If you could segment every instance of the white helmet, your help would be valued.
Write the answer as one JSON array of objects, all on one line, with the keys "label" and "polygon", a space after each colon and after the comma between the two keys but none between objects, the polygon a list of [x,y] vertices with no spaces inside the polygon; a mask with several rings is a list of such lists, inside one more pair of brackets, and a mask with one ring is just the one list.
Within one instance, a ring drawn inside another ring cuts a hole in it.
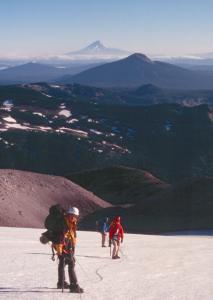
[{"label": "white helmet", "polygon": [[67,210],[67,214],[72,214],[76,216],[79,216],[79,209],[75,207],[71,207]]}]

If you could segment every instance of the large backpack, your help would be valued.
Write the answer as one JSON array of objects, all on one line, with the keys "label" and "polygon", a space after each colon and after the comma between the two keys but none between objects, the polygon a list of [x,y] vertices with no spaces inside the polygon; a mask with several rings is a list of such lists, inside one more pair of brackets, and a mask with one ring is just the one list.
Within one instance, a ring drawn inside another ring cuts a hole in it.
[{"label": "large backpack", "polygon": [[64,230],[65,232],[67,228],[67,225],[64,216],[65,210],[59,205],[61,204],[57,204],[52,206],[51,206],[49,210],[49,214],[46,218],[44,224],[47,231],[42,234],[44,242],[40,239],[41,242],[44,243],[50,241],[54,243],[60,243],[63,237]]}]

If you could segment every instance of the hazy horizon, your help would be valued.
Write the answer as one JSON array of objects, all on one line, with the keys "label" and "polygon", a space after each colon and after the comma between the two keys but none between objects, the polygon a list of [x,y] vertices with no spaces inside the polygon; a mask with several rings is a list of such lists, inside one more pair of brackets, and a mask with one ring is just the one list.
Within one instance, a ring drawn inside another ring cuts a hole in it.
[{"label": "hazy horizon", "polygon": [[213,7],[213,3],[209,0],[198,1],[195,3],[191,0],[186,1],[182,0],[160,0],[157,2],[153,0],[148,1],[144,0],[126,1],[117,0],[116,3],[110,0],[107,3],[96,0],[91,0],[88,4],[84,1],[62,0],[59,2],[55,0],[39,0],[35,2],[27,0],[8,0],[0,3],[0,14],[1,42],[0,57],[37,57],[62,54],[84,48],[93,42],[99,40],[107,47],[116,48],[133,52],[139,52],[148,55],[176,56],[191,55],[213,52],[213,41],[211,31],[213,21],[211,14]]}]

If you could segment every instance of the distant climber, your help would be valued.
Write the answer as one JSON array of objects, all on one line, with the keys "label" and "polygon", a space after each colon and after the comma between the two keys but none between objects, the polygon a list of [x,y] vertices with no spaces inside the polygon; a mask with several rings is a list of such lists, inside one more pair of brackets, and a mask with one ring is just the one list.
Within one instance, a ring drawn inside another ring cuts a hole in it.
[{"label": "distant climber", "polygon": [[[40,240],[44,243],[45,239],[49,239],[52,243],[52,248],[56,251],[59,260],[58,269],[58,276],[57,289],[70,289],[70,293],[83,293],[83,289],[78,285],[77,277],[75,271],[75,250],[76,242],[77,234],[76,236],[77,221],[79,216],[79,212],[78,208],[74,207],[70,207],[66,212],[58,205],[54,205],[56,206],[50,208],[50,213],[45,221],[45,226],[48,230],[41,236]],[[70,285],[65,281],[65,266],[68,265],[68,270]],[[54,217],[51,213],[53,209],[55,213]],[[58,221],[57,222],[53,222],[54,219]],[[58,213],[55,212],[58,210]]]},{"label": "distant climber", "polygon": [[112,259],[118,259],[121,257],[117,254],[119,253],[120,245],[123,241],[124,235],[124,231],[122,226],[120,222],[121,219],[120,216],[116,216],[113,220],[113,221],[110,226],[109,230],[109,234],[110,244],[112,241],[113,246],[112,257]]},{"label": "distant climber", "polygon": [[107,235],[107,234],[109,230],[109,219],[110,218],[106,217],[101,219],[97,221],[96,222],[96,227],[97,231],[101,233],[101,238],[102,236],[101,242],[101,246],[103,247],[107,247],[106,243]]}]

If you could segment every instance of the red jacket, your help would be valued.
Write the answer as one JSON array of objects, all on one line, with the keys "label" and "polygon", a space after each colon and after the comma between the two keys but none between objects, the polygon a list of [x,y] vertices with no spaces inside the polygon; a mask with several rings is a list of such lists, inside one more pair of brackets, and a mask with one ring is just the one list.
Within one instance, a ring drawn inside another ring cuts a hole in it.
[{"label": "red jacket", "polygon": [[120,222],[116,221],[118,222],[113,222],[110,226],[109,233],[109,237],[110,239],[114,239],[120,241],[120,239],[123,239],[124,233],[122,225],[121,226]]}]

